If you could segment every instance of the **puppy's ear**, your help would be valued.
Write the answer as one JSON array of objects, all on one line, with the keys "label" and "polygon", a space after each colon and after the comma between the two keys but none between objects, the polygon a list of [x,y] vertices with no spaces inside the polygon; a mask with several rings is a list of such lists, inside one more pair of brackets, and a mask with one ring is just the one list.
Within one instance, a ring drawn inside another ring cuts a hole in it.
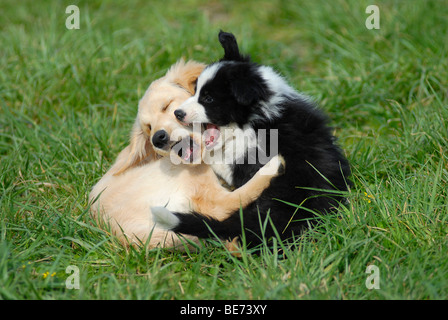
[{"label": "puppy's ear", "polygon": [[249,62],[250,60],[249,56],[244,56],[240,54],[239,49],[236,38],[235,37],[232,33],[228,33],[221,30],[220,31],[218,37],[220,43],[224,50],[224,57],[219,61],[236,61]]},{"label": "puppy's ear", "polygon": [[175,65],[171,67],[167,74],[167,77],[170,77],[172,82],[180,86],[186,90],[192,95],[196,94],[195,93],[197,79],[205,67],[205,65],[201,63],[192,60],[185,62],[181,58]]},{"label": "puppy's ear", "polygon": [[143,131],[140,126],[138,119],[134,124],[131,135],[131,139],[130,144],[127,148],[128,150],[127,154],[124,154],[125,158],[117,160],[117,166],[116,170],[113,175],[119,175],[123,173],[129,169],[141,163],[143,160],[148,161],[156,158],[155,153],[148,138]]},{"label": "puppy's ear", "polygon": [[257,87],[253,87],[249,85],[244,81],[237,80],[237,81],[232,82],[231,86],[231,90],[234,97],[237,100],[238,104],[246,106],[250,105],[254,103],[259,100],[260,92]]},{"label": "puppy's ear", "polygon": [[264,83],[263,79],[255,75],[249,76],[251,75],[244,74],[238,73],[240,74],[234,75],[233,80],[229,82],[230,86],[231,93],[236,100],[240,105],[248,106],[259,101],[267,99],[269,94],[268,89]]}]

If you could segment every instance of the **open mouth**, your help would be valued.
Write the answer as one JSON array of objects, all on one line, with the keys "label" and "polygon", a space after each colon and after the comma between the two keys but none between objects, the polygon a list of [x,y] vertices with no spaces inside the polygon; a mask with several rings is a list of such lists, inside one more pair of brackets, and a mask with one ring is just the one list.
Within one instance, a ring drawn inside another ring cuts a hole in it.
[{"label": "open mouth", "polygon": [[193,139],[193,135],[185,136],[179,140],[171,144],[168,148],[171,150],[171,154],[176,155],[180,158],[182,162],[187,163],[195,163],[202,160],[201,142],[207,150],[209,150],[219,143],[219,139],[221,135],[220,130],[218,126],[210,123],[191,123],[187,126],[192,128],[194,133],[200,127],[202,142],[199,138]]},{"label": "open mouth", "polygon": [[220,136],[220,131],[219,127],[213,124],[209,123],[203,123],[202,126],[204,131],[203,133],[203,137],[205,144],[206,149],[210,149],[218,143],[218,140]]},{"label": "open mouth", "polygon": [[171,148],[171,150],[175,152],[184,162],[191,163],[201,156],[201,146],[195,143],[193,139],[191,137],[187,137],[180,140],[174,144]]}]

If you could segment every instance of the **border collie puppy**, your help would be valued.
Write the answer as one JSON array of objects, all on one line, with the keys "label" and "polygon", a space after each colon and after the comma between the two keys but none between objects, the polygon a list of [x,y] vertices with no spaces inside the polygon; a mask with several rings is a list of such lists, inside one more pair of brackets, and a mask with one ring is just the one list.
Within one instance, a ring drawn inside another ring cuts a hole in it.
[{"label": "border collie puppy", "polygon": [[[254,245],[277,234],[283,240],[299,234],[317,215],[330,212],[344,199],[343,192],[348,190],[350,170],[349,163],[336,143],[326,115],[309,99],[296,91],[277,73],[270,67],[253,63],[248,56],[241,55],[234,35],[220,31],[219,40],[226,53],[221,60],[208,66],[198,78],[196,93],[179,107],[174,113],[178,120],[186,125],[200,122],[205,130],[203,137],[210,152],[216,152],[220,149],[231,150],[231,157],[226,157],[224,163],[211,163],[215,173],[225,179],[228,184],[238,187],[247,182],[267,160],[277,153],[285,158],[285,174],[275,178],[261,196],[243,210],[236,212],[222,221],[198,213],[186,214],[156,209],[154,218],[161,228],[205,238],[215,235],[223,239],[233,239],[245,232],[246,243]],[[249,140],[241,145],[239,136]]]}]

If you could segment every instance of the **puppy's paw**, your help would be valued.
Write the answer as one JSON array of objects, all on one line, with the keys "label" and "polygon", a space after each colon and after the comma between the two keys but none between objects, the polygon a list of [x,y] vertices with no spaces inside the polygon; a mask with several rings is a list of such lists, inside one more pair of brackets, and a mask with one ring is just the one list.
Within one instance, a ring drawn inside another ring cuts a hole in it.
[{"label": "puppy's paw", "polygon": [[277,155],[279,163],[277,174],[277,176],[283,175],[285,173],[286,169],[286,162],[284,158],[281,154],[279,154]]},{"label": "puppy's paw", "polygon": [[241,256],[242,258],[239,241],[238,237],[236,237],[231,240],[233,241],[226,240],[225,245],[226,249],[229,251],[232,256],[240,258]]},{"label": "puppy's paw", "polygon": [[276,177],[285,173],[285,168],[286,164],[285,160],[282,155],[278,154],[277,155],[270,159],[269,162],[264,165],[260,170],[260,174],[263,175],[268,175],[274,177]]},{"label": "puppy's paw", "polygon": [[151,207],[151,210],[153,221],[156,225],[156,227],[167,230],[172,230],[177,227],[180,221],[179,221],[178,217],[170,211],[164,207]]}]

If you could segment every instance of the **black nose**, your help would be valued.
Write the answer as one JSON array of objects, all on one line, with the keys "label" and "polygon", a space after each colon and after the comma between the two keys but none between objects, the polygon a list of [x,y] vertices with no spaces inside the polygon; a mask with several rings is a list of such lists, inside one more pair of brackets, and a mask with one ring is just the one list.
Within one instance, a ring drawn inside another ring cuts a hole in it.
[{"label": "black nose", "polygon": [[163,130],[158,130],[154,135],[152,139],[153,144],[155,147],[162,148],[167,144],[169,140],[169,136],[167,132]]},{"label": "black nose", "polygon": [[183,121],[186,115],[186,114],[183,110],[179,109],[178,109],[174,111],[174,114],[179,121]]}]

